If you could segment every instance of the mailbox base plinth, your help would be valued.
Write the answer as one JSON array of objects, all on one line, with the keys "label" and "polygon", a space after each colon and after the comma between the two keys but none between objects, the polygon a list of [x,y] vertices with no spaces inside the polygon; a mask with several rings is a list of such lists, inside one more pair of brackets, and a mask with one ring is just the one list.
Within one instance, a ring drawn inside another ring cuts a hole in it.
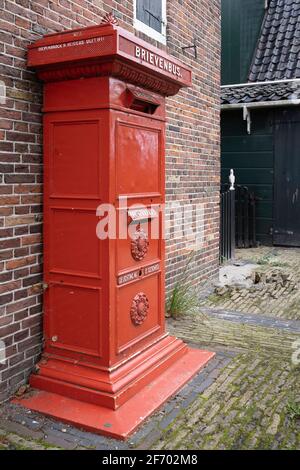
[{"label": "mailbox base plinth", "polygon": [[185,354],[150,383],[142,388],[121,406],[115,410],[102,406],[78,400],[54,393],[45,391],[33,391],[21,399],[15,399],[14,403],[20,404],[30,409],[47,415],[92,432],[124,440],[148,417],[181,388],[214,356],[213,352],[188,348]]},{"label": "mailbox base plinth", "polygon": [[167,335],[149,347],[139,354],[113,369],[105,368],[100,369],[94,365],[82,362],[67,361],[58,357],[45,357],[39,362],[37,374],[32,374],[30,378],[30,384],[33,388],[63,395],[70,398],[113,409],[117,409],[122,405],[142,388],[149,384],[175,362],[187,353],[188,347],[183,341],[171,336]]}]

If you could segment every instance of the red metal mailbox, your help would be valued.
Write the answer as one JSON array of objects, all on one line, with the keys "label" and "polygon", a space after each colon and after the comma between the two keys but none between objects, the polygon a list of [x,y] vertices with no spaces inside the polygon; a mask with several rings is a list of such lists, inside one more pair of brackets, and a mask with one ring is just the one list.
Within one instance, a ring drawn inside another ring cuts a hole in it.
[{"label": "red metal mailbox", "polygon": [[[165,96],[176,94],[182,86],[191,86],[191,71],[183,64],[118,27],[114,18],[110,14],[100,26],[47,35],[29,47],[28,64],[37,70],[39,78],[44,81],[44,247],[44,327],[45,345],[42,358],[30,380],[37,392],[23,400],[23,405],[95,431],[124,439],[144,419],[193,376],[214,355],[210,352],[189,349],[182,341],[167,335],[164,324],[164,250],[162,212],[165,194],[164,162],[165,144]],[[116,224],[109,237],[104,238],[99,226],[108,213],[111,219],[116,214]],[[132,231],[131,238],[121,234],[126,234],[129,224]],[[158,237],[152,235],[153,225],[158,228]]]}]

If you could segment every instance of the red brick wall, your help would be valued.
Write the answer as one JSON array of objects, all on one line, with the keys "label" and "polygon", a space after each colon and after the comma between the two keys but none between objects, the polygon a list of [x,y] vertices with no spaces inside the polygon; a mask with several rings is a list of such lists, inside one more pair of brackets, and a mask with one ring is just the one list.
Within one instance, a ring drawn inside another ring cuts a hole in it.
[{"label": "red brick wall", "polygon": [[[182,91],[168,100],[167,153],[166,165],[167,177],[167,201],[176,200],[182,203],[204,204],[204,243],[196,252],[190,267],[193,281],[197,284],[210,277],[215,275],[218,267],[219,207],[219,175],[220,171],[219,144],[219,71],[220,49],[220,21],[219,0],[177,0],[169,2],[168,15],[168,52],[193,68],[193,87]],[[167,265],[167,285],[169,288],[180,275],[185,264],[189,250],[183,240],[174,243],[171,239],[167,245],[168,260]],[[181,47],[192,45],[197,37],[197,59],[194,59],[194,49],[188,49],[183,55]]]},{"label": "red brick wall", "polygon": [[[28,44],[46,33],[99,23],[104,13],[113,9],[122,26],[133,31],[133,0],[71,0],[0,0],[1,16],[0,25],[1,72],[0,79],[6,83],[6,103],[1,105],[0,150],[0,339],[5,341],[8,361],[0,367],[0,402],[25,382],[40,352],[41,342],[42,298],[41,292],[42,246],[41,231],[42,225],[42,139],[41,116],[42,87],[32,72],[26,70],[26,48]],[[197,251],[192,263],[193,281],[197,284],[216,274],[218,264],[219,168],[219,65],[220,47],[219,0],[168,0],[167,22],[168,26],[167,51],[194,68],[193,87],[168,100],[167,155],[167,200],[202,203],[205,211],[204,243]],[[182,271],[189,249],[184,240],[168,240],[167,283],[169,290]],[[194,60],[192,48],[183,54],[181,47],[192,44],[196,36],[198,43],[198,58]]]}]

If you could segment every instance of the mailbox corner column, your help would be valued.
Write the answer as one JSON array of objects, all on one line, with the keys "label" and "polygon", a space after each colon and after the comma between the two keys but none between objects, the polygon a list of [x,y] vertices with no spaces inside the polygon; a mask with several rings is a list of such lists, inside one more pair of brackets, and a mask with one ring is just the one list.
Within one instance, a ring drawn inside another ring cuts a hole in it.
[{"label": "mailbox corner column", "polygon": [[[164,260],[163,211],[165,200],[165,97],[176,94],[182,86],[191,86],[191,70],[172,57],[118,27],[109,15],[107,20],[98,26],[49,35],[29,46],[28,62],[44,83],[44,243],[45,247],[44,282],[44,333],[45,345],[42,358],[30,380],[34,393],[20,401],[24,406],[98,433],[124,440],[138,425],[177,391],[213,357],[214,353],[188,348],[184,342],[166,333],[164,314]],[[109,214],[107,221],[116,220],[108,238],[103,236],[103,221]]]}]

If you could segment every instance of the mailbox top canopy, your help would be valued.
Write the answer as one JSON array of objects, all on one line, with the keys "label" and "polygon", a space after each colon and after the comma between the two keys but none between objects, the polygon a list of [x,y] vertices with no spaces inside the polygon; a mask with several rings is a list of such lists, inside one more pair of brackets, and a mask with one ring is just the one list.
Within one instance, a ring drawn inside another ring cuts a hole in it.
[{"label": "mailbox top canopy", "polygon": [[28,47],[28,66],[37,70],[39,78],[45,81],[56,81],[103,75],[116,77],[128,82],[147,88],[167,96],[174,95],[183,87],[191,86],[192,74],[190,68],[161,50],[140,39],[118,26],[117,21],[112,14],[108,14],[100,25],[51,34],[45,36]]}]

